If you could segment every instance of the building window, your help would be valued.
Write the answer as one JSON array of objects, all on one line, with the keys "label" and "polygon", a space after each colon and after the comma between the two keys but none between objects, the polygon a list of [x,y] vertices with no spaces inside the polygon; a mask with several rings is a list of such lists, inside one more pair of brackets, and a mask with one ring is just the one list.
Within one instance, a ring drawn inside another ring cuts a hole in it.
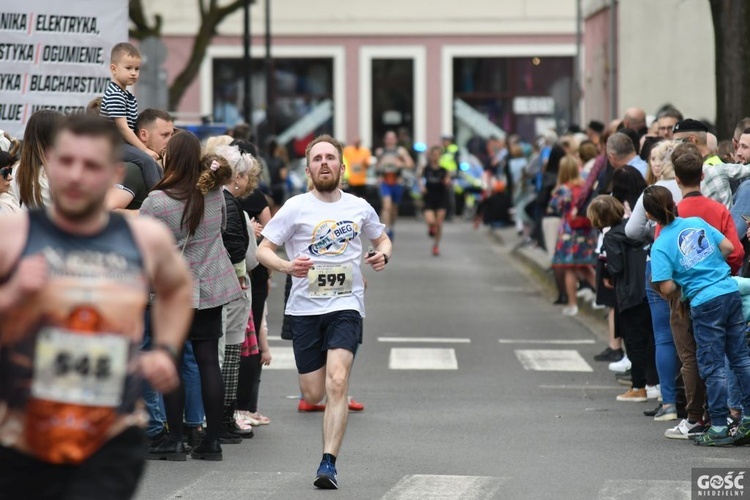
[{"label": "building window", "polygon": [[[271,108],[270,113],[266,113],[267,93],[264,59],[253,59],[251,65],[251,90],[253,117],[261,141],[266,136],[280,134],[315,111],[314,120],[309,120],[308,126],[304,127],[306,134],[312,136],[324,133],[333,134],[333,58],[274,58],[273,63],[274,84],[270,96]],[[225,124],[229,127],[244,121],[243,112],[244,93],[242,59],[217,59],[213,60],[213,118],[215,122]],[[307,133],[306,128],[312,128]]]},{"label": "building window", "polygon": [[[453,58],[453,74],[454,108],[464,108],[463,112],[454,113],[454,128],[457,136],[470,137],[482,132],[476,129],[482,120],[472,120],[470,115],[473,110],[504,131],[518,133],[528,141],[548,128],[565,129],[570,123],[572,108],[571,87],[573,71],[573,59],[568,57],[499,58]],[[460,100],[459,106],[455,106],[456,100]]]}]

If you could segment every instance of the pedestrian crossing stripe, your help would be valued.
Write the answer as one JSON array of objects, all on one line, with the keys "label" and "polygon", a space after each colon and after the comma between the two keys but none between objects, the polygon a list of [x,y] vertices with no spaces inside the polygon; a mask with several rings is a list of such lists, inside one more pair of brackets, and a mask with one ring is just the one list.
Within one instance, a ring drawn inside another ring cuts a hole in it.
[{"label": "pedestrian crossing stripe", "polygon": [[292,347],[273,347],[272,352],[272,359],[271,364],[264,368],[264,370],[268,369],[275,370],[297,370],[293,349]]},{"label": "pedestrian crossing stripe", "polygon": [[387,493],[383,496],[381,500],[452,500],[456,499],[483,500],[493,498],[507,478],[502,477],[441,475],[409,475],[404,477]]},{"label": "pedestrian crossing stripe", "polygon": [[[308,488],[312,491],[311,478],[308,473],[294,472],[256,472],[252,474],[227,475],[218,470],[196,469],[191,481],[171,491],[156,486],[159,476],[170,468],[164,464],[150,462],[145,477],[136,495],[136,500],[151,500],[155,498],[190,500],[202,500],[206,498],[237,498],[237,491],[252,491],[254,498],[274,498],[285,489],[285,485],[292,485],[296,488]],[[511,498],[501,488],[517,487],[522,478],[507,476],[474,476],[415,474],[402,476],[380,499],[385,500],[487,500],[497,498]],[[591,498],[597,500],[691,500],[691,481],[627,479],[614,480],[604,480],[597,494]],[[348,482],[342,487],[347,488]]]},{"label": "pedestrian crossing stripe", "polygon": [[392,348],[390,352],[389,363],[390,370],[458,370],[458,364],[454,348]]},{"label": "pedestrian crossing stripe", "polygon": [[[390,348],[388,368],[391,370],[459,370],[455,348],[422,348]],[[586,362],[577,350],[521,350],[515,350],[516,356],[525,370],[542,371],[587,372],[593,372],[593,368]],[[264,369],[276,370],[296,370],[296,366],[293,348],[289,346],[274,346],[272,350],[272,363]]]},{"label": "pedestrian crossing stripe", "polygon": [[597,500],[620,500],[643,499],[678,500],[691,500],[691,481],[658,480],[629,480],[607,480],[598,493]]},{"label": "pedestrian crossing stripe", "polygon": [[593,372],[593,368],[586,362],[577,350],[515,350],[516,356],[526,370],[543,371],[589,372]]}]

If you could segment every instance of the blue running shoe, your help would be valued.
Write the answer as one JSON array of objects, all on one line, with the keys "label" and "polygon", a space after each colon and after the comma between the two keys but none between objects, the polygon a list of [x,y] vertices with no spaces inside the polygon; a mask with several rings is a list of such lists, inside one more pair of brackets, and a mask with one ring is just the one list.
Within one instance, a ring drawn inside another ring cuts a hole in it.
[{"label": "blue running shoe", "polygon": [[328,460],[322,460],[317,473],[317,477],[314,482],[314,486],[321,489],[338,489],[336,466]]}]

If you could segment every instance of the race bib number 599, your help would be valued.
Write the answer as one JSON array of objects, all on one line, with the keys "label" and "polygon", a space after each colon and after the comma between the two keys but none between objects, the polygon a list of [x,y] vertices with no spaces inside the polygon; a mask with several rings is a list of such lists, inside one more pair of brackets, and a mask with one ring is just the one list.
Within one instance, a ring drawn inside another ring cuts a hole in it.
[{"label": "race bib number 599", "polygon": [[352,294],[353,274],[351,264],[341,265],[321,264],[317,264],[308,271],[308,296],[312,298],[319,297],[335,297],[348,296]]},{"label": "race bib number 599", "polygon": [[32,395],[37,398],[57,402],[92,406],[115,407],[121,403],[126,379],[129,343],[125,337],[110,334],[84,335],[57,328],[46,328],[38,333],[34,364],[34,376],[32,386]]}]

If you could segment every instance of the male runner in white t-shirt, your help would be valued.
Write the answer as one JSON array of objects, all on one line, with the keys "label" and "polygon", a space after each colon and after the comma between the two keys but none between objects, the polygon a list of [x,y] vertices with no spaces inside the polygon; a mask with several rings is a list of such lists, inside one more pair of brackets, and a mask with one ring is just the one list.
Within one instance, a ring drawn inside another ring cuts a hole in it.
[{"label": "male runner in white t-shirt", "polygon": [[[266,267],[292,275],[293,283],[286,310],[293,339],[293,345],[302,395],[309,404],[317,404],[327,398],[323,427],[323,456],[314,485],[324,489],[338,489],[335,462],[345,432],[348,415],[348,381],[354,357],[362,335],[362,319],[364,315],[364,283],[360,268],[363,250],[361,236],[368,237],[374,248],[363,261],[377,271],[383,270],[391,256],[392,246],[374,209],[365,200],[343,192],[339,187],[345,166],[341,162],[343,146],[331,136],[323,135],[313,140],[306,149],[307,173],[313,184],[312,191],[294,197],[287,201],[262,232],[265,238],[258,248],[257,258]],[[275,252],[280,245],[284,245],[289,260],[282,259]]]}]

